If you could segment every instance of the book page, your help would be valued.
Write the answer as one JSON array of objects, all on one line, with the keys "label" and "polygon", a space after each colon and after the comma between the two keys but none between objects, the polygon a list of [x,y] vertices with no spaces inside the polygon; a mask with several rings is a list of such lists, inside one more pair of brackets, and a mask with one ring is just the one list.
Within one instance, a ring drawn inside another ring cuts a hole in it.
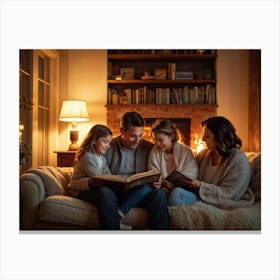
[{"label": "book page", "polygon": [[93,178],[98,178],[112,181],[119,182],[126,182],[126,179],[125,178],[118,175],[106,174],[99,174],[92,177]]},{"label": "book page", "polygon": [[159,174],[160,173],[154,170],[149,170],[151,171],[141,172],[143,173],[138,173],[134,174],[129,177],[128,177],[126,181],[129,182],[136,180],[140,178],[141,178],[153,175]]}]

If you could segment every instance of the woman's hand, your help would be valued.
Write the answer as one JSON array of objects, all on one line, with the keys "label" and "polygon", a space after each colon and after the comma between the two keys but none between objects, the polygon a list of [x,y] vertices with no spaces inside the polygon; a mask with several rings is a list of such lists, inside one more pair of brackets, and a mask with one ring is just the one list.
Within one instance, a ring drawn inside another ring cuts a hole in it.
[{"label": "woman's hand", "polygon": [[199,188],[201,184],[201,182],[196,179],[191,179],[193,180],[189,180],[188,185],[191,187]]}]

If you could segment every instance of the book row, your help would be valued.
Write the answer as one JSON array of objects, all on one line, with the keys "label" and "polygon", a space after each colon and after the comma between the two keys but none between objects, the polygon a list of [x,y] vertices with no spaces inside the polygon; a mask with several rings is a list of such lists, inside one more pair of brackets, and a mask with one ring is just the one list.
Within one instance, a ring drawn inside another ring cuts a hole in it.
[{"label": "book row", "polygon": [[146,86],[133,89],[131,88],[124,89],[120,92],[112,88],[108,88],[108,104],[114,104],[112,105],[123,104],[216,104],[216,89],[214,85],[210,84],[207,84],[203,86],[195,86],[191,87],[187,86],[179,88],[149,88]]}]

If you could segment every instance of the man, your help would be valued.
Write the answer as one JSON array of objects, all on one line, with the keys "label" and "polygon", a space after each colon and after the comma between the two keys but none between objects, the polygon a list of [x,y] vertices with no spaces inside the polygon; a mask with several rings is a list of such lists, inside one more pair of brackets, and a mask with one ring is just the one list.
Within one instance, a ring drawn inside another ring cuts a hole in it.
[{"label": "man", "polygon": [[[153,144],[143,139],[142,140],[144,125],[144,121],[140,114],[136,112],[126,112],[123,117],[120,129],[121,134],[113,139],[110,149],[106,152],[107,164],[112,174],[116,174],[127,177],[135,173],[143,172],[147,171],[147,162],[149,153],[153,146]],[[143,208],[147,210],[149,215],[148,222],[148,227],[151,229],[155,229],[159,230],[168,228],[168,220],[167,199],[165,193],[159,189],[152,189],[140,202],[137,207]],[[118,196],[111,188],[102,188],[101,202],[100,209],[103,209],[99,216],[99,220],[102,228],[109,229],[120,229],[120,218],[117,212],[118,206]]]}]

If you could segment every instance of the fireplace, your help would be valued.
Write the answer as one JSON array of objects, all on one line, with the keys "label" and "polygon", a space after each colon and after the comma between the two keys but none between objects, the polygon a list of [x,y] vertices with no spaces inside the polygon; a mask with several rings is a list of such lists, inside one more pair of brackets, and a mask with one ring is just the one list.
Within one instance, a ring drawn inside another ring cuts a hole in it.
[{"label": "fireplace", "polygon": [[[179,137],[181,142],[189,146],[190,146],[190,118],[167,118],[175,124],[178,129],[180,133],[180,137]],[[145,122],[145,126],[143,136],[143,138],[153,142],[153,140],[151,136],[151,128],[157,119],[158,118],[144,118]]]},{"label": "fireplace", "polygon": [[175,104],[161,105],[127,105],[106,105],[107,109],[107,123],[108,127],[112,130],[114,136],[118,135],[120,132],[119,128],[120,126],[121,119],[124,113],[131,111],[137,111],[145,120],[147,124],[147,127],[144,132],[145,133],[144,137],[145,139],[150,137],[149,128],[156,119],[165,118],[175,122],[181,133],[184,139],[183,142],[189,146],[194,150],[196,147],[195,141],[199,138],[200,140],[202,136],[201,122],[210,117],[217,115],[217,105],[179,105]]}]

